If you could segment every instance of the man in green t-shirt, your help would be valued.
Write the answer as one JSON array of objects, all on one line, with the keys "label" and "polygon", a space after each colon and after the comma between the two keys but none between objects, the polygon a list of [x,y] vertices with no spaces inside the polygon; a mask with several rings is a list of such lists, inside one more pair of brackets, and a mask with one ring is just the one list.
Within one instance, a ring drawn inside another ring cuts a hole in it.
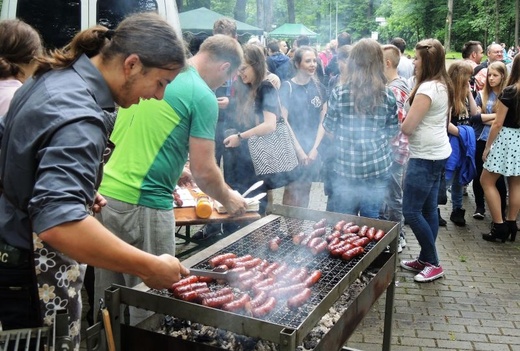
[{"label": "man in green t-shirt", "polygon": [[[224,205],[231,216],[245,213],[247,205],[243,198],[227,186],[215,160],[215,131],[218,115],[218,105],[214,90],[235,74],[242,61],[242,49],[235,39],[222,35],[215,35],[205,40],[198,53],[189,60],[189,67],[181,73],[167,86],[163,100],[144,100],[128,109],[120,109],[111,138],[116,147],[104,171],[104,177],[99,191],[109,203],[97,217],[104,225],[126,241],[143,250],[154,254],[175,253],[175,222],[173,214],[173,191],[182,173],[189,153],[191,174],[201,190]],[[134,286],[142,282],[134,277],[105,270],[96,270],[95,287],[95,301],[102,297],[105,289],[113,283]],[[131,311],[132,323],[143,317]]]}]

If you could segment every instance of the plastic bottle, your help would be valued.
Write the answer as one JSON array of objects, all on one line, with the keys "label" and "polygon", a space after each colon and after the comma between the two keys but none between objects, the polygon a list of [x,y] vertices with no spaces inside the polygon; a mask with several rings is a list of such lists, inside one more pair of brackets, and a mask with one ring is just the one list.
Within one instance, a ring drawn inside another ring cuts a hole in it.
[{"label": "plastic bottle", "polygon": [[196,207],[195,209],[197,217],[202,218],[209,218],[211,215],[213,211],[213,205],[211,200],[208,195],[202,194],[197,197]]}]

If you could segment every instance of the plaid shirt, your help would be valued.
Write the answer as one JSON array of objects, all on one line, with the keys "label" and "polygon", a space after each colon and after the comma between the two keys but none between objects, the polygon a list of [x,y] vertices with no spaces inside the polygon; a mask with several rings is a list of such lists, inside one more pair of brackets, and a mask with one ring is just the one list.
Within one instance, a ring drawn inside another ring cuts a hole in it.
[{"label": "plaid shirt", "polygon": [[328,110],[323,123],[324,129],[334,135],[334,144],[336,155],[333,165],[333,170],[341,176],[348,178],[364,179],[378,177],[386,175],[392,163],[392,154],[390,144],[391,139],[398,133],[397,107],[394,95],[390,89],[386,88],[382,103],[376,107],[375,114],[360,115],[355,111],[349,85],[342,85],[334,88],[331,94],[328,104]]},{"label": "plaid shirt", "polygon": [[[396,99],[397,107],[398,126],[400,127],[406,117],[405,104],[409,97],[409,89],[407,83],[402,78],[398,78],[388,83],[388,85],[394,94]],[[410,154],[408,143],[408,137],[399,130],[398,134],[393,138],[391,142],[393,154],[393,160],[399,164],[404,165],[408,161]]]}]

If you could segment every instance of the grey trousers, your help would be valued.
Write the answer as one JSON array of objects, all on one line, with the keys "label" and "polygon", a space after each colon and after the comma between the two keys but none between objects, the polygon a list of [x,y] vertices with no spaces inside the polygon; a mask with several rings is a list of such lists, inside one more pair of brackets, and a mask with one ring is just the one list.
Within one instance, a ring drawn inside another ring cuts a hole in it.
[{"label": "grey trousers", "polygon": [[[96,217],[106,228],[126,242],[146,252],[156,255],[166,254],[175,255],[175,222],[173,210],[159,210],[122,202],[105,196],[108,203]],[[95,317],[99,308],[99,299],[104,297],[104,291],[113,284],[131,287],[142,283],[140,278],[128,274],[124,274],[103,269],[95,268]],[[131,307],[130,312],[130,320],[125,322],[134,325],[151,314]]]}]

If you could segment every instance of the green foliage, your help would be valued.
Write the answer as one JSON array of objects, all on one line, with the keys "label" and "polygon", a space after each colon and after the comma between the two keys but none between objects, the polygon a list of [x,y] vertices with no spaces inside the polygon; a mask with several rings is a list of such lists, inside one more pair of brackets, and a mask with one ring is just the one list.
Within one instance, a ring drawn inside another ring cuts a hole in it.
[{"label": "green foliage", "polygon": [[[447,29],[447,0],[295,0],[295,12],[296,23],[302,23],[319,34],[318,43],[323,45],[336,35],[336,4],[337,6],[338,32],[346,31],[350,33],[354,40],[370,36],[373,31],[378,31],[380,42],[386,43],[393,37],[399,36],[407,41],[409,49],[413,49],[415,43],[422,39],[432,37],[444,41],[445,33]],[[508,46],[514,43],[515,0],[454,0],[451,39],[451,47],[458,51],[467,40],[480,40],[486,48],[492,41],[505,42]],[[211,2],[211,9],[225,15],[232,16],[236,0],[186,0],[184,10],[196,8]],[[272,0],[273,25],[280,26],[288,21],[287,4],[286,0]],[[246,10],[247,18],[245,22],[256,25],[256,8],[258,0],[247,0]],[[376,17],[384,17],[387,24],[379,25],[376,21]],[[495,7],[498,2],[498,18]]]}]

